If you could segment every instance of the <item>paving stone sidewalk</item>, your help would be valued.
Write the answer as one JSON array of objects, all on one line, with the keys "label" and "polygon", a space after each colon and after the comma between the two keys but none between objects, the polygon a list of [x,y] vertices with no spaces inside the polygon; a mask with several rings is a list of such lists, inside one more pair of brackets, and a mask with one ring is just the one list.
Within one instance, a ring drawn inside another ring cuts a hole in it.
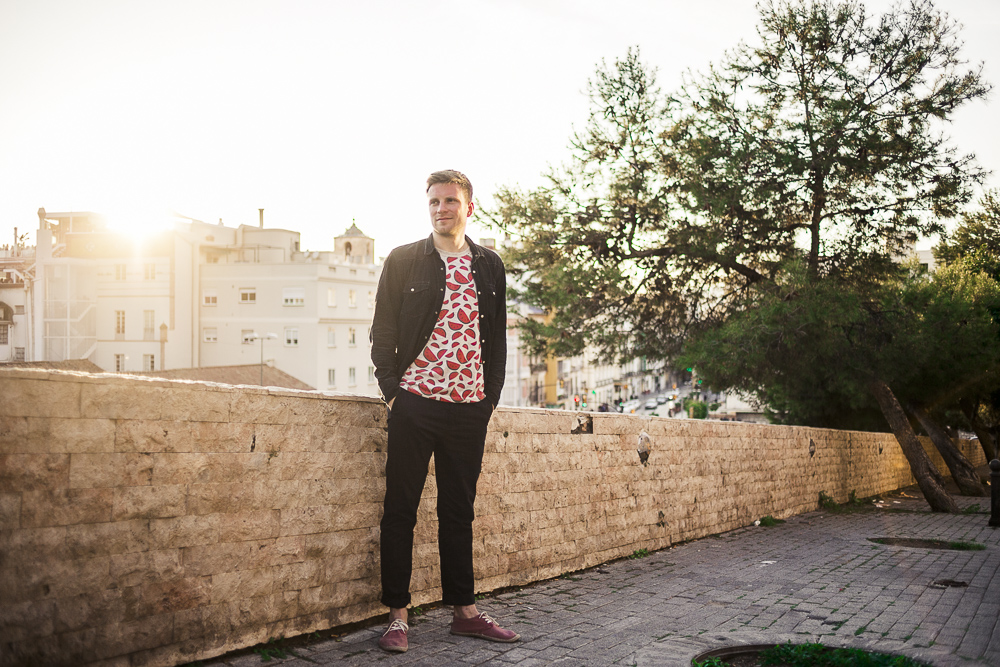
[{"label": "paving stone sidewalk", "polygon": [[[377,648],[381,625],[295,647],[295,656],[265,663],[287,667],[384,665],[388,666],[515,665],[686,667],[701,652],[730,645],[814,642],[903,654],[937,667],[1000,664],[1000,531],[988,527],[989,498],[956,498],[965,509],[980,503],[982,512],[952,515],[930,513],[924,500],[897,495],[886,499],[886,509],[849,513],[809,512],[772,527],[753,526],[690,542],[640,558],[624,560],[484,598],[478,605],[504,625],[522,634],[522,641],[511,645],[449,635],[450,608],[435,608],[412,620],[408,653],[388,655]],[[987,545],[986,550],[970,551],[888,546],[868,541],[879,536],[973,542]],[[208,667],[262,665],[259,654],[229,655],[204,663]]]}]

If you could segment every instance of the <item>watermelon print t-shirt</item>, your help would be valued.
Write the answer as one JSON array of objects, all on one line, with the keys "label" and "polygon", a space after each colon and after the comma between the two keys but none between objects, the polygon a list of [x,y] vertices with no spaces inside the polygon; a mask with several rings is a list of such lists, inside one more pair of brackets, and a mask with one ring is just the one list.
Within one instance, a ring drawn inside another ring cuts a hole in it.
[{"label": "watermelon print t-shirt", "polygon": [[446,285],[443,303],[435,328],[423,350],[403,375],[400,385],[403,389],[430,399],[459,403],[479,402],[485,399],[485,387],[481,355],[478,299],[471,269],[471,253],[467,249],[461,253],[449,253],[438,250],[446,266]]}]

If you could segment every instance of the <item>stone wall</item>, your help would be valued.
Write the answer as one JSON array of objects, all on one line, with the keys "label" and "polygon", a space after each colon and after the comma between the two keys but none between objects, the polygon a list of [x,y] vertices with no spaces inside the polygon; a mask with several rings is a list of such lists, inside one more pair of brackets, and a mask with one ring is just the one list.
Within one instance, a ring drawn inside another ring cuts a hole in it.
[{"label": "stone wall", "polygon": [[[380,615],[377,548],[386,436],[385,407],[372,399],[283,390],[51,371],[0,370],[0,665],[174,665],[202,659],[278,637],[306,633]],[[898,445],[890,435],[790,427],[502,408],[492,418],[477,505],[475,536],[477,586],[484,591],[542,580],[630,554],[744,526],[765,515],[783,517],[815,509],[820,490],[843,502],[853,490],[860,498],[905,486],[913,481]],[[439,600],[433,480],[428,479],[415,539],[414,605]],[[641,432],[648,435],[648,460],[643,464],[637,451]],[[966,447],[977,466],[985,461],[979,447]]]}]

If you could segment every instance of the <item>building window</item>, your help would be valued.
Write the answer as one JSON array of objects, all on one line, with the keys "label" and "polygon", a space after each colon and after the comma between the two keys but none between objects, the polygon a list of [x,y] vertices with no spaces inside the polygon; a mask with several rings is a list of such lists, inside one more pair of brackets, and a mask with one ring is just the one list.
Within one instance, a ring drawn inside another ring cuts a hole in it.
[{"label": "building window", "polygon": [[371,384],[375,382],[375,376],[374,374],[375,370],[374,366],[369,366],[368,369],[368,382]]},{"label": "building window", "polygon": [[285,328],[285,346],[298,346],[299,342],[299,332],[298,328]]},{"label": "building window", "polygon": [[218,301],[217,290],[213,289],[207,289],[203,291],[203,306],[216,306]]},{"label": "building window", "polygon": [[354,327],[349,328],[348,343],[351,347],[352,346],[356,345],[356,331]]},{"label": "building window", "polygon": [[156,275],[156,271],[155,264],[151,263],[146,263],[144,266],[144,279],[148,281],[149,280],[155,280]]},{"label": "building window", "polygon": [[349,373],[348,382],[349,386],[356,386],[356,372],[354,367],[349,367]]},{"label": "building window", "polygon": [[209,343],[213,343],[217,342],[218,336],[217,327],[207,327],[203,329],[203,341]]},{"label": "building window", "polygon": [[125,281],[127,278],[127,266],[124,264],[115,264],[115,281]]},{"label": "building window", "polygon": [[155,340],[155,311],[151,310],[144,310],[144,340]]},{"label": "building window", "polygon": [[119,373],[124,372],[125,368],[125,354],[114,354],[114,366],[115,372]]},{"label": "building window", "polygon": [[336,307],[336,288],[328,288],[327,295],[328,307]]},{"label": "building window", "polygon": [[368,307],[370,308],[374,308],[375,304],[375,292],[373,291],[369,291],[368,294]]},{"label": "building window", "polygon": [[348,300],[349,304],[349,307],[354,308],[356,307],[356,290],[349,290]]},{"label": "building window", "polygon": [[253,287],[249,288],[240,288],[240,304],[256,304],[256,289]]},{"label": "building window", "polygon": [[115,310],[115,332],[116,336],[123,336],[125,333],[125,310]]},{"label": "building window", "polygon": [[155,355],[151,354],[143,354],[143,371],[155,371]]},{"label": "building window", "polygon": [[14,350],[15,354],[14,355],[14,361],[18,361],[22,362],[25,361],[25,347],[15,347]]},{"label": "building window", "polygon": [[8,330],[8,325],[4,324],[0,324],[0,345],[9,345]]},{"label": "building window", "polygon": [[336,383],[336,376],[335,369],[328,369],[328,387],[335,387]]},{"label": "building window", "polygon": [[253,344],[256,339],[255,332],[252,330],[243,329],[241,332],[241,336],[242,344]]},{"label": "building window", "polygon": [[304,296],[305,290],[301,287],[291,287],[283,289],[283,306],[304,306]]},{"label": "building window", "polygon": [[336,331],[334,327],[328,327],[327,336],[327,347],[336,347]]}]

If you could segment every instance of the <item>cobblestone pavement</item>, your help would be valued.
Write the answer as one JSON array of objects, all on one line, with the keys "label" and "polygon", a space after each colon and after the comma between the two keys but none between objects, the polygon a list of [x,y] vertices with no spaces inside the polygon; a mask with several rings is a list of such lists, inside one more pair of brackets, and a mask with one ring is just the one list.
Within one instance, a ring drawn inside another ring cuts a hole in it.
[{"label": "cobblestone pavement", "polygon": [[[640,558],[623,560],[484,598],[478,606],[523,636],[517,644],[500,644],[449,635],[450,608],[432,609],[412,620],[408,653],[387,655],[375,645],[383,627],[372,627],[294,647],[294,657],[272,660],[266,664],[300,667],[319,665],[520,665],[680,667],[704,651],[731,645],[816,642],[902,654],[939,667],[981,664],[1000,666],[1000,532],[988,527],[989,498],[956,498],[965,509],[980,503],[983,511],[958,515],[932,514],[923,500],[897,495],[886,500],[886,509],[847,513],[812,512],[772,527],[753,526],[686,543]],[[975,551],[887,546],[868,540],[881,537],[977,542],[988,547]],[[244,652],[205,662],[206,667],[260,665],[261,655]]]}]

